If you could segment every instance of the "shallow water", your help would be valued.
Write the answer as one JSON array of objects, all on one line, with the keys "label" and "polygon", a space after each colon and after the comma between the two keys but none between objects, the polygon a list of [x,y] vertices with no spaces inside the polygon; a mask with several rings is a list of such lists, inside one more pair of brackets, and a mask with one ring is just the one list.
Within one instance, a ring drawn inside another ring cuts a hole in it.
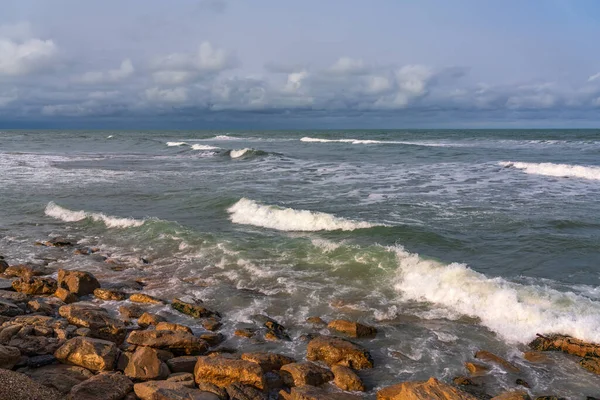
[{"label": "shallow water", "polygon": [[[558,363],[532,367],[519,356],[536,333],[561,332],[600,343],[600,298],[598,266],[600,243],[600,131],[514,131],[139,132],[93,131],[9,131],[0,133],[0,251],[10,262],[49,260],[52,267],[87,268],[111,284],[145,276],[149,293],[166,297],[185,295],[202,299],[226,316],[225,334],[249,323],[251,314],[265,313],[285,324],[294,337],[313,330],[303,319],[312,315],[357,319],[381,328],[377,339],[361,342],[372,351],[378,368],[360,374],[372,389],[404,380],[436,377],[447,380],[466,373],[463,365],[477,349],[493,350],[525,368],[520,377],[530,382],[532,395],[552,394],[575,398],[599,394],[600,378],[580,369],[575,358],[553,354]],[[67,236],[100,248],[133,268],[115,272],[92,257],[72,255],[70,251],[34,247],[33,241],[55,235]],[[498,371],[487,385],[491,393],[514,387],[515,376]],[[272,349],[301,358],[306,348],[303,342],[267,344]],[[231,338],[225,346],[261,347],[245,339]],[[152,261],[143,265],[140,256]]]}]

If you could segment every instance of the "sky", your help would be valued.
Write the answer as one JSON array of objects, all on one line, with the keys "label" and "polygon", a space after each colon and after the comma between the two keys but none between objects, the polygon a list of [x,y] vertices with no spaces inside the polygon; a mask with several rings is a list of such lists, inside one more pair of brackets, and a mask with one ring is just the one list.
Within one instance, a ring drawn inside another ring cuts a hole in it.
[{"label": "sky", "polygon": [[295,2],[283,0],[52,0],[3,0],[0,4],[0,128],[70,128],[243,129],[378,128],[435,128],[600,127],[600,2],[593,0],[548,0],[544,1],[502,0],[328,0]]}]

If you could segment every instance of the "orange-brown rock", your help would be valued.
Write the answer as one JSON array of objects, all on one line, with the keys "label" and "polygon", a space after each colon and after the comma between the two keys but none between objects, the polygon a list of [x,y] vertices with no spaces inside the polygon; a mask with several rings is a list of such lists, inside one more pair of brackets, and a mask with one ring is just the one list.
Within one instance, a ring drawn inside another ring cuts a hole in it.
[{"label": "orange-brown rock", "polygon": [[509,372],[518,373],[520,372],[520,369],[514,365],[503,358],[485,350],[481,350],[475,353],[475,358],[494,363],[498,365],[504,369]]},{"label": "orange-brown rock", "polygon": [[0,369],[12,369],[16,365],[19,360],[21,356],[20,350],[18,348],[9,346],[0,345]]},{"label": "orange-brown rock", "polygon": [[135,293],[129,296],[129,300],[135,303],[141,303],[158,304],[162,304],[163,302],[159,299],[155,297],[145,294],[139,293]]},{"label": "orange-brown rock", "polygon": [[37,266],[33,266],[22,264],[17,265],[8,266],[4,272],[5,276],[14,277],[29,278],[35,276],[39,276],[48,275],[52,273],[52,271],[46,268]]},{"label": "orange-brown rock", "polygon": [[76,326],[90,329],[90,336],[101,339],[114,341],[119,344],[123,342],[126,332],[123,322],[115,318],[111,317],[106,309],[89,304],[75,303],[76,304],[66,305],[59,308],[59,313],[62,317],[66,318],[69,323]]},{"label": "orange-brown rock", "polygon": [[229,385],[225,388],[229,398],[231,399],[250,400],[266,400],[269,398],[266,394],[252,386],[241,384],[236,382]]},{"label": "orange-brown rock", "polygon": [[373,327],[361,324],[360,323],[346,320],[339,319],[332,321],[327,325],[328,329],[342,333],[346,335],[354,338],[373,337],[377,335],[377,329]]},{"label": "orange-brown rock", "polygon": [[188,333],[179,331],[161,331],[151,330],[139,331],[130,332],[127,342],[131,344],[156,348],[166,349],[177,355],[200,355],[205,353],[208,349],[208,344],[203,340]]},{"label": "orange-brown rock", "polygon": [[124,370],[126,376],[134,380],[162,380],[167,378],[170,374],[170,370],[164,362],[160,360],[157,350],[149,347],[140,346],[135,351],[128,359],[128,363]]},{"label": "orange-brown rock", "polygon": [[176,382],[181,383],[185,386],[187,387],[194,388],[195,384],[194,377],[192,373],[185,372],[182,372],[178,373],[174,373],[168,376],[167,381],[172,382]]},{"label": "orange-brown rock", "polygon": [[113,370],[116,363],[118,351],[117,346],[112,342],[104,340],[84,337],[77,337],[69,340],[53,353],[57,359],[62,362],[79,366],[95,371],[108,371]]},{"label": "orange-brown rock", "polygon": [[191,316],[195,318],[199,318],[218,317],[218,313],[216,313],[206,308],[199,304],[195,304],[186,302],[176,298],[172,300],[171,307],[176,310],[184,314]]},{"label": "orange-brown rock", "polygon": [[363,397],[346,393],[332,392],[323,388],[306,385],[307,386],[292,387],[290,393],[283,390],[279,392],[280,399],[287,400],[359,400]]},{"label": "orange-brown rock", "polygon": [[587,370],[593,373],[598,374],[600,375],[600,358],[598,357],[592,357],[586,356],[580,361],[580,365]]},{"label": "orange-brown rock", "polygon": [[218,397],[208,393],[195,389],[191,389],[180,382],[160,381],[147,381],[149,382],[138,383],[134,385],[134,392],[137,397],[142,400],[218,400]]},{"label": "orange-brown rock", "polygon": [[343,390],[348,391],[358,391],[365,392],[365,387],[362,381],[358,375],[351,369],[347,367],[339,365],[335,365],[330,368],[334,375],[334,382],[336,386]]},{"label": "orange-brown rock", "polygon": [[321,317],[315,316],[311,316],[313,317],[308,317],[306,320],[306,322],[316,325],[327,325],[326,321],[324,321]]},{"label": "orange-brown rock", "polygon": [[541,352],[537,351],[528,351],[523,353],[523,358],[528,361],[534,363],[541,363],[548,362],[551,360],[546,355]]},{"label": "orange-brown rock", "polygon": [[162,316],[145,312],[139,317],[137,322],[139,326],[144,328],[149,326],[152,325],[156,325],[166,320]]},{"label": "orange-brown rock", "polygon": [[228,392],[227,392],[226,388],[223,388],[213,384],[206,382],[199,382],[197,385],[199,390],[211,393],[218,397],[221,400],[228,400],[229,398]]},{"label": "orange-brown rock", "polygon": [[203,356],[205,357],[199,357],[194,369],[194,375],[196,383],[203,382],[208,382],[216,385],[220,387],[225,387],[236,382],[253,386],[261,390],[265,389],[266,383],[264,372],[258,364],[248,361],[243,360],[229,359],[221,356],[211,357]]},{"label": "orange-brown rock", "polygon": [[133,391],[133,382],[128,378],[119,372],[103,372],[78,384],[72,388],[66,400],[107,400],[105,399],[117,400],[124,399],[127,394]]},{"label": "orange-brown rock", "polygon": [[300,362],[296,363],[292,363],[282,366],[280,370],[280,374],[287,387],[308,385],[315,386],[319,386],[334,379],[333,373],[327,369],[321,367],[311,362]]},{"label": "orange-brown rock", "polygon": [[83,296],[92,294],[96,288],[100,288],[100,285],[97,279],[90,273],[85,271],[69,270],[60,269],[58,272],[58,286],[68,290],[72,293],[78,296]]},{"label": "orange-brown rock", "polygon": [[264,352],[254,352],[250,353],[244,353],[241,355],[241,359],[259,364],[264,372],[277,371],[283,366],[287,364],[293,363],[296,361],[289,357],[280,354]]},{"label": "orange-brown rock", "polygon": [[126,299],[126,294],[120,291],[108,289],[98,288],[93,291],[94,297],[95,297],[102,300],[111,301],[121,301]]},{"label": "orange-brown rock", "polygon": [[138,305],[136,304],[132,304],[130,305],[125,305],[119,306],[118,310],[119,312],[124,318],[129,319],[135,319],[140,317],[144,313],[144,309]]},{"label": "orange-brown rock", "polygon": [[465,362],[465,366],[466,368],[472,376],[480,376],[485,374],[489,372],[489,368],[485,365],[477,363],[471,362]]},{"label": "orange-brown rock", "polygon": [[222,323],[219,318],[215,317],[209,317],[202,320],[201,323],[204,328],[205,329],[211,331],[216,331],[221,328],[222,324]]},{"label": "orange-brown rock", "polygon": [[434,378],[430,378],[427,382],[417,381],[413,381],[405,382],[381,389],[377,393],[377,400],[477,400],[474,396],[441,382]]},{"label": "orange-brown rock", "polygon": [[600,357],[600,345],[586,342],[564,335],[552,335],[548,337],[539,336],[528,345],[533,349],[539,351],[560,351],[582,357],[588,356],[595,357]]},{"label": "orange-brown rock", "polygon": [[198,359],[198,356],[181,356],[179,357],[172,358],[166,361],[169,368],[173,373],[183,373],[181,372],[193,373],[196,363]]},{"label": "orange-brown rock", "polygon": [[508,391],[492,398],[491,400],[531,400],[531,398],[526,391]]},{"label": "orange-brown rock", "polygon": [[155,329],[159,331],[161,330],[178,331],[186,332],[190,334],[193,334],[192,330],[188,327],[180,324],[168,322],[160,322],[156,325]]},{"label": "orange-brown rock", "polygon": [[33,276],[28,278],[20,278],[12,282],[12,286],[15,291],[27,294],[40,295],[48,294],[49,295],[54,293],[57,288],[57,284],[56,280],[52,278],[46,277]]},{"label": "orange-brown rock", "polygon": [[74,294],[69,291],[68,290],[61,287],[58,287],[53,295],[64,302],[64,303],[69,304],[73,303],[78,301],[78,297]]},{"label": "orange-brown rock", "polygon": [[243,328],[236,330],[234,333],[235,336],[242,337],[250,338],[255,335],[256,331],[256,329],[250,328]]},{"label": "orange-brown rock", "polygon": [[349,341],[339,338],[323,336],[318,336],[310,341],[307,348],[307,359],[313,361],[322,361],[330,366],[338,364],[357,370],[371,368],[373,368],[373,361],[369,352],[365,349]]}]

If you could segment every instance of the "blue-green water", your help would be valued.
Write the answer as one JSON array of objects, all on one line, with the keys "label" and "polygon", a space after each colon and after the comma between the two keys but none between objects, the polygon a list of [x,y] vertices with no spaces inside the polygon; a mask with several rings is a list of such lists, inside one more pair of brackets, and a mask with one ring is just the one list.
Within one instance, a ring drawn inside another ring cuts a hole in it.
[{"label": "blue-green water", "polygon": [[[227,333],[245,324],[251,314],[266,313],[282,321],[296,336],[313,329],[303,321],[309,315],[358,319],[380,327],[383,333],[367,344],[381,367],[362,376],[374,388],[404,380],[434,376],[447,380],[465,373],[463,364],[480,347],[495,351],[526,367],[533,394],[554,393],[573,398],[598,393],[599,378],[580,369],[576,359],[565,358],[550,368],[531,367],[521,359],[521,349],[538,333],[561,332],[600,343],[600,200],[600,131],[512,131],[375,131],[221,132],[9,131],[0,133],[0,251],[10,262],[51,259],[51,266],[86,267],[110,284],[146,276],[149,292],[162,296],[186,295],[201,298],[228,316]],[[134,267],[114,272],[102,262],[60,250],[35,247],[33,241],[55,235],[67,236],[93,246]],[[499,373],[488,385],[493,393],[514,386],[514,377]],[[274,349],[301,357],[305,344],[270,344]],[[232,337],[229,346],[256,346]],[[152,261],[144,266],[138,257]]]}]

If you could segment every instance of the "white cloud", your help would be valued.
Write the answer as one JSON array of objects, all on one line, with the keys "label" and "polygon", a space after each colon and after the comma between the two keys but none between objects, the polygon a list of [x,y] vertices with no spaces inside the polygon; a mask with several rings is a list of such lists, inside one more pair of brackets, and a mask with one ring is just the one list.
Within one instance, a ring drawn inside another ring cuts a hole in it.
[{"label": "white cloud", "polygon": [[233,66],[235,62],[232,56],[224,50],[215,48],[210,42],[205,41],[201,43],[196,52],[192,53],[175,53],[159,59],[155,61],[153,66],[155,70],[162,71],[188,71],[211,72],[219,72]]},{"label": "white cloud", "polygon": [[300,89],[302,85],[302,81],[308,77],[308,72],[305,70],[299,72],[295,72],[288,74],[287,81],[284,88],[284,91],[289,92],[296,92]]},{"label": "white cloud", "polygon": [[117,97],[121,93],[118,91],[96,91],[88,93],[88,97],[91,99],[96,99],[100,100],[105,99],[112,99]]},{"label": "white cloud", "polygon": [[593,75],[588,78],[588,82],[600,81],[600,72],[598,73],[597,73]]},{"label": "white cloud", "polygon": [[4,38],[0,38],[0,75],[16,76],[21,75],[26,75],[43,69],[51,65],[57,53],[57,48],[52,40],[29,39],[22,41],[15,41],[11,39]]},{"label": "white cloud", "polygon": [[135,71],[132,63],[130,59],[124,59],[119,68],[110,70],[105,72],[101,71],[90,71],[85,73],[78,78],[77,81],[83,83],[88,84],[113,83],[121,81],[131,76]]},{"label": "white cloud", "polygon": [[146,99],[153,102],[164,103],[181,103],[185,102],[188,98],[188,90],[185,88],[179,87],[171,89],[162,89],[155,87],[146,90],[145,95]]},{"label": "white cloud", "polygon": [[348,57],[340,57],[329,69],[330,73],[331,72],[343,74],[362,74],[366,72],[367,68],[363,60],[359,59],[355,59]]},{"label": "white cloud", "polygon": [[152,74],[154,81],[159,84],[170,85],[178,85],[189,82],[195,79],[197,75],[195,72],[188,71],[168,70],[158,71]]}]

